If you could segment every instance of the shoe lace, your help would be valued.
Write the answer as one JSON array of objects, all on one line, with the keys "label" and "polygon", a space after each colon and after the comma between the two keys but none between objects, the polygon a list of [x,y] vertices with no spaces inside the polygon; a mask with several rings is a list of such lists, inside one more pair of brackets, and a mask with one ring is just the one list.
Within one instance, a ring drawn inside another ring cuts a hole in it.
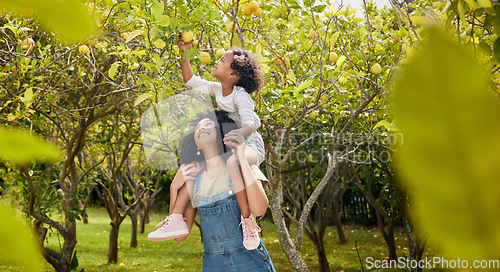
[{"label": "shoe lace", "polygon": [[170,216],[167,216],[166,218],[156,225],[154,229],[156,230],[165,228],[169,223],[171,218],[171,214]]},{"label": "shoe lace", "polygon": [[239,225],[242,226],[243,233],[245,237],[247,237],[251,236],[256,237],[258,236],[258,232],[261,232],[261,228],[250,218],[244,218],[240,223]]}]

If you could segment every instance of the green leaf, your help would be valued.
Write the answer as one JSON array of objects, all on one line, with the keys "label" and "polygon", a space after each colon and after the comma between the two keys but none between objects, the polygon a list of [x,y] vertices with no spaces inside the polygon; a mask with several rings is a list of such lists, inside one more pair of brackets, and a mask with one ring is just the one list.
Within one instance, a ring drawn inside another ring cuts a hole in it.
[{"label": "green leaf", "polygon": [[143,33],[141,30],[137,30],[130,32],[125,42],[126,43],[130,42],[132,40]]},{"label": "green leaf", "polygon": [[340,55],[342,56],[338,57],[337,62],[336,61],[337,68],[340,68],[341,66],[347,58],[346,57],[345,55]]},{"label": "green leaf", "polygon": [[144,93],[146,94],[142,94],[137,97],[134,102],[134,106],[136,106],[143,102],[144,101],[151,98],[152,96],[150,94]]},{"label": "green leaf", "polygon": [[500,61],[500,37],[498,38],[497,38],[493,46],[493,50],[495,57],[499,63]]},{"label": "green leaf", "polygon": [[25,92],[24,97],[24,103],[27,105],[31,103],[33,99],[33,92],[32,88],[28,88]]},{"label": "green leaf", "polygon": [[500,36],[500,5],[495,5],[495,15],[493,20],[493,24],[495,32],[496,32],[497,36]]},{"label": "green leaf", "polygon": [[15,264],[24,267],[23,271],[42,271],[42,259],[38,244],[34,238],[34,234],[30,233],[30,229],[26,225],[21,222],[15,212],[10,208],[0,203],[0,218],[2,218],[2,224],[0,224],[0,259],[5,260],[9,263]]},{"label": "green leaf", "polygon": [[166,43],[161,39],[156,40],[154,43],[153,41],[153,45],[157,48],[162,49],[166,46]]},{"label": "green leaf", "polygon": [[161,19],[163,15],[164,8],[160,3],[159,1],[153,0],[152,3],[152,9],[154,17],[157,20]]},{"label": "green leaf", "polygon": [[379,127],[383,127],[387,129],[388,130],[389,130],[393,129],[393,125],[386,120],[381,120],[383,121],[379,121],[373,128],[374,130],[378,128]]},{"label": "green leaf", "polygon": [[428,41],[422,46],[422,50],[409,60],[397,83],[394,98],[393,111],[404,139],[397,158],[397,163],[403,180],[407,181],[414,196],[413,201],[416,221],[435,244],[439,244],[449,256],[457,256],[470,259],[498,259],[500,243],[500,216],[498,210],[500,206],[500,184],[498,180],[500,145],[500,110],[495,99],[488,94],[488,78],[482,68],[471,55],[453,41],[434,29],[430,29]]},{"label": "green leaf", "polygon": [[158,53],[153,53],[152,55],[154,63],[156,64],[156,68],[158,71],[162,69],[161,68],[163,64],[163,62],[161,58]]},{"label": "green leaf", "polygon": [[186,53],[185,57],[189,60],[191,60],[196,56],[199,51],[199,50],[193,47],[191,47],[191,49],[190,47]]},{"label": "green leaf", "polygon": [[38,0],[18,0],[14,1],[8,0],[0,0],[0,5],[9,10],[21,13],[32,12],[33,10],[38,18],[40,18],[41,23],[51,30],[60,34],[61,34],[62,38],[68,41],[74,41],[81,40],[95,33],[96,29],[94,21],[91,17],[87,9],[80,1],[72,0],[46,0],[42,1]]},{"label": "green leaf", "polygon": [[319,5],[312,7],[312,10],[317,12],[320,13],[324,11],[326,7],[326,5]]},{"label": "green leaf", "polygon": [[79,261],[77,255],[77,250],[75,250],[72,257],[69,269],[69,271],[76,271],[79,265]]},{"label": "green leaf", "polygon": [[478,4],[482,7],[487,8],[492,7],[491,1],[489,0],[477,0]]},{"label": "green leaf", "polygon": [[160,19],[159,17],[156,22],[159,26],[168,27],[170,24],[170,17],[166,15],[162,15]]},{"label": "green leaf", "polygon": [[113,63],[108,72],[109,77],[113,80],[114,80],[117,72],[118,67],[119,69],[120,63],[121,62],[116,62],[114,63]]},{"label": "green leaf", "polygon": [[307,88],[311,85],[312,85],[313,81],[312,80],[308,80],[302,83],[297,87],[295,88],[294,93],[294,95],[296,91],[297,93]]},{"label": "green leaf", "polygon": [[43,140],[36,135],[32,135],[27,131],[12,129],[0,128],[0,158],[9,161],[20,164],[28,162],[32,160],[58,160],[60,157],[60,152],[58,148]]}]

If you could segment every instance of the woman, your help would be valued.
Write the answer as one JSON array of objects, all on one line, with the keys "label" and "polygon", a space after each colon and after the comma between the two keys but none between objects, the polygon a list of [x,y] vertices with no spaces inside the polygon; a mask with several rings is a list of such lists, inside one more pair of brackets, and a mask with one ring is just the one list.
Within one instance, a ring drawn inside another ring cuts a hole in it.
[{"label": "woman", "polygon": [[[262,182],[265,178],[255,165],[249,165],[245,155],[245,139],[240,136],[226,137],[225,146],[222,142],[223,135],[221,127],[236,123],[229,118],[226,112],[216,111],[217,121],[209,118],[202,119],[195,128],[193,140],[205,159],[205,169],[198,174],[194,179],[186,178],[186,180],[194,180],[192,186],[186,185],[190,188],[192,198],[191,202],[196,209],[188,207],[184,213],[187,225],[191,229],[196,212],[199,213],[200,222],[204,245],[203,272],[218,271],[231,271],[246,272],[275,271],[269,255],[261,239],[258,248],[252,250],[246,250],[242,243],[243,237],[243,231],[257,231],[253,229],[239,228],[240,225],[251,225],[241,221],[241,214],[235,194],[241,193],[246,194],[252,214],[259,217],[264,214],[269,203],[263,188]],[[229,156],[220,156],[228,146],[239,160],[241,173],[245,181],[245,188],[233,188],[224,160]],[[181,144],[178,157],[184,157],[185,151],[193,148],[182,148],[182,146],[189,146],[189,138]]]}]

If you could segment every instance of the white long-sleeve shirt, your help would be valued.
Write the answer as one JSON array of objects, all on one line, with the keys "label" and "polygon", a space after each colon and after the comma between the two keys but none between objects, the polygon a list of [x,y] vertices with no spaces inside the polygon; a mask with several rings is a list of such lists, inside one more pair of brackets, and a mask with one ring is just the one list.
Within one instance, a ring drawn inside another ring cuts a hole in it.
[{"label": "white long-sleeve shirt", "polygon": [[241,126],[249,124],[253,125],[255,131],[261,125],[260,120],[256,113],[254,111],[254,102],[250,96],[242,86],[234,86],[232,93],[226,96],[223,96],[222,86],[220,82],[214,82],[205,80],[193,75],[186,84],[186,86],[196,89],[209,94],[215,97],[218,107],[222,110],[227,111],[234,120]]}]

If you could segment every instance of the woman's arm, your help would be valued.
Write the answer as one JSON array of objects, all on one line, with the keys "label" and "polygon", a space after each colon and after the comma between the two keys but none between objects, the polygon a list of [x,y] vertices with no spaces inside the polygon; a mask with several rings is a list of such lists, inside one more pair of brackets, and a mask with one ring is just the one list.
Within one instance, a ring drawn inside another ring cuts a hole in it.
[{"label": "woman's arm", "polygon": [[196,180],[196,176],[198,175],[202,168],[202,167],[193,162],[188,164],[182,164],[179,169],[176,173],[171,183],[170,188],[170,199],[169,214],[172,214],[177,200],[178,192],[183,185],[187,182],[193,182]]},{"label": "woman's arm", "polygon": [[243,144],[240,144],[236,153],[237,158],[240,163],[240,168],[241,174],[245,184],[246,191],[249,207],[251,213],[256,216],[260,216],[264,215],[266,211],[269,204],[269,201],[267,197],[261,181],[256,179],[252,170],[251,169],[246,157],[245,154],[244,141]]}]

